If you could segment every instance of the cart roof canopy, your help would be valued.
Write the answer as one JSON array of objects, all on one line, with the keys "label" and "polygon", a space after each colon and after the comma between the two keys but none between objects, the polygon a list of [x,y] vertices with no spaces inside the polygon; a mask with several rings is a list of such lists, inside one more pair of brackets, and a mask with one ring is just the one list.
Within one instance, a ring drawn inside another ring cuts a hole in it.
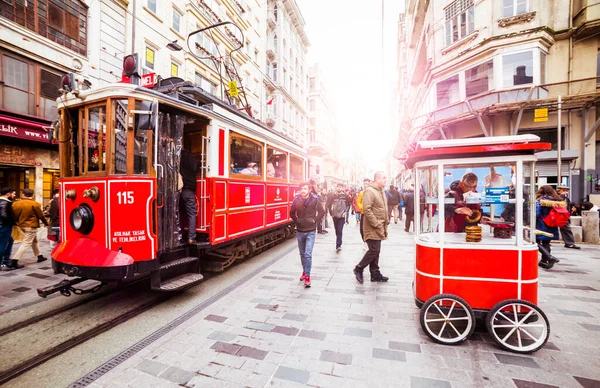
[{"label": "cart roof canopy", "polygon": [[421,141],[417,143],[414,151],[409,153],[405,163],[408,168],[412,168],[416,162],[429,160],[463,158],[473,157],[533,154],[536,152],[551,150],[551,143],[541,142],[539,137],[531,134],[511,136],[501,136],[477,138],[442,140]]}]

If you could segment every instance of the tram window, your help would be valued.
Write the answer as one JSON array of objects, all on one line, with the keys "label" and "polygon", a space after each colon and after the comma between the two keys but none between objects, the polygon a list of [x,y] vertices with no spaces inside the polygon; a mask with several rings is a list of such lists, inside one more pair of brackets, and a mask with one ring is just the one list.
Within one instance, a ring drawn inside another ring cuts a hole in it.
[{"label": "tram window", "polygon": [[82,145],[85,149],[84,156],[85,157],[84,164],[85,173],[90,172],[96,172],[103,171],[106,161],[105,155],[106,137],[105,127],[106,111],[106,106],[104,105],[87,109],[87,122],[85,124],[86,131],[82,131]]},{"label": "tram window", "polygon": [[271,147],[267,147],[267,165],[266,170],[267,178],[287,179],[287,153],[277,149]]},{"label": "tram window", "polygon": [[300,158],[292,155],[291,157],[290,155],[290,179],[293,181],[299,182],[304,180],[304,163],[303,159]]},{"label": "tram window", "polygon": [[263,148],[262,144],[258,142],[235,133],[231,131],[230,136],[230,173],[234,175],[243,175],[244,177],[253,176],[262,177],[263,173],[261,167],[261,163],[263,159]]},{"label": "tram window", "polygon": [[[148,174],[148,158],[149,136],[149,131],[143,130],[138,129],[137,125],[139,122],[139,118],[136,118],[136,125],[134,137],[134,174]],[[135,110],[142,110],[142,101],[135,101]]]},{"label": "tram window", "polygon": [[126,174],[127,156],[127,128],[126,124],[127,120],[127,114],[128,100],[124,99],[119,100],[113,100],[112,113],[114,121],[114,140],[112,144],[113,149],[112,149],[114,172],[116,174]]}]

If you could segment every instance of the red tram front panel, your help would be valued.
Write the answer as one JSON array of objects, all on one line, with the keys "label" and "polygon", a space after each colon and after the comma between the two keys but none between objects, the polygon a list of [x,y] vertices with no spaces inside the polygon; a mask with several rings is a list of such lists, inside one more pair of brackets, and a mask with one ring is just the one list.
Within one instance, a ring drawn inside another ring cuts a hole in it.
[{"label": "red tram front panel", "polygon": [[502,300],[519,298],[537,304],[537,286],[538,282],[537,263],[537,250],[518,250],[450,248],[429,247],[417,244],[416,251],[416,270],[415,293],[417,298],[423,302],[435,295],[446,293],[457,295],[466,300],[470,306],[476,309],[489,309]]},{"label": "red tram front panel", "polygon": [[[127,265],[133,262],[156,259],[157,239],[154,231],[153,208],[156,195],[156,183],[154,179],[141,177],[103,178],[94,179],[63,179],[60,183],[61,242],[52,253],[53,259],[67,264],[94,267],[103,267]],[[71,224],[70,217],[73,211],[82,205],[90,208],[93,215],[93,227],[89,233],[82,233],[75,230]],[[85,190],[97,189],[98,198],[84,197]],[[116,259],[114,251],[120,251],[125,255],[120,255],[118,263],[110,260]]]}]

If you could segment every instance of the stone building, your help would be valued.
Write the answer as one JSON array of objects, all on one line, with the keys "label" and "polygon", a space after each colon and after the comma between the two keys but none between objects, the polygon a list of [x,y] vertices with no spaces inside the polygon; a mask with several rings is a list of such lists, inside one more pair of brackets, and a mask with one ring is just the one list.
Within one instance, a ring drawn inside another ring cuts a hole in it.
[{"label": "stone building", "polygon": [[63,75],[68,72],[88,72],[90,65],[88,54],[88,6],[83,0],[39,0],[35,1],[0,1],[0,96],[0,186],[15,187],[18,196],[24,188],[34,189],[36,200],[44,205],[48,204],[53,189],[57,188],[58,170],[58,146],[49,142],[47,130],[57,117],[56,103]]},{"label": "stone building", "polygon": [[305,144],[307,121],[306,103],[308,94],[307,88],[308,68],[306,61],[306,55],[310,44],[305,29],[305,21],[295,0],[268,0],[266,10],[267,29],[265,36],[266,61],[265,76],[263,80],[266,90],[265,123],[301,143]]},{"label": "stone building", "polygon": [[[402,158],[414,142],[424,139],[451,139],[531,133],[552,144],[552,151],[540,153],[535,174],[538,184],[566,184],[572,187],[572,197],[576,202],[588,195],[593,188],[588,179],[594,180],[600,160],[597,156],[600,94],[597,88],[600,83],[599,53],[600,1],[596,0],[446,0],[437,2],[406,0],[405,14],[400,15],[398,34],[399,109],[403,122],[400,131],[401,138],[395,151],[394,157]],[[548,109],[547,119],[535,118],[536,108],[540,117]],[[560,179],[558,175],[558,156],[562,159]]]},{"label": "stone building", "polygon": [[338,167],[340,155],[340,144],[339,129],[336,128],[335,117],[335,113],[328,98],[325,78],[318,63],[310,67],[308,71],[308,132],[307,145],[310,159],[309,168],[309,177],[319,177],[321,185],[331,189],[332,179],[338,175]]}]

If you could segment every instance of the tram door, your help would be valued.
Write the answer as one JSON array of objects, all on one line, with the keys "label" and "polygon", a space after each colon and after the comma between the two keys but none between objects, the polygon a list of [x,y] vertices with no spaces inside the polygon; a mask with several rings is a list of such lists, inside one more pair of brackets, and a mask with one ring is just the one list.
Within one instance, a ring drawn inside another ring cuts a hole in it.
[{"label": "tram door", "polygon": [[157,134],[157,166],[158,222],[159,249],[164,251],[180,247],[182,238],[180,229],[179,200],[178,182],[179,178],[179,167],[182,145],[182,139],[186,116],[159,111]]},{"label": "tram door", "polygon": [[[208,143],[206,123],[196,121],[186,125],[184,129],[184,147],[188,149],[193,157],[198,163],[198,167],[196,171],[196,177],[197,185],[196,189],[197,209],[197,213],[196,228],[202,230],[207,228],[206,201],[207,201],[206,172],[207,168],[206,157]],[[201,241],[201,236],[197,235],[197,240]],[[185,211],[181,210],[182,217],[185,215]]]}]

